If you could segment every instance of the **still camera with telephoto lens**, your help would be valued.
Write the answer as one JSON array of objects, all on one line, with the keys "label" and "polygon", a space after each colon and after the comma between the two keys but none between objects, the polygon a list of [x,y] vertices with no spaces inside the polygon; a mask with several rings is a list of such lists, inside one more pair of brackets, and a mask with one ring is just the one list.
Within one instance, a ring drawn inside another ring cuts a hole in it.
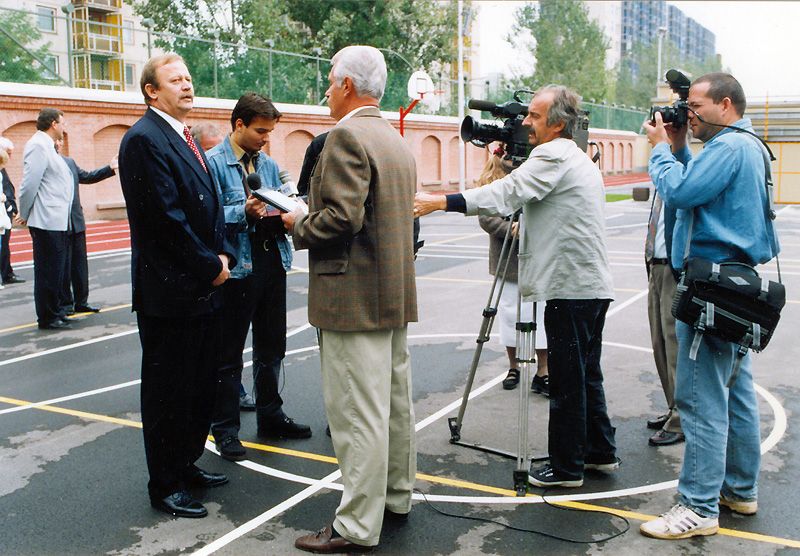
[{"label": "still camera with telephoto lens", "polygon": [[[524,90],[517,90],[513,96],[513,100],[499,104],[486,100],[471,99],[467,104],[470,109],[488,112],[496,118],[504,119],[502,125],[486,124],[480,122],[470,116],[466,116],[462,122],[460,130],[460,136],[464,142],[469,142],[481,148],[495,141],[505,143],[506,159],[511,161],[514,167],[518,166],[528,158],[532,147],[528,142],[528,128],[522,124],[527,114],[528,105],[522,102],[520,94],[525,93],[533,95],[534,91]],[[582,150],[586,151],[588,146],[589,124],[588,112],[581,111],[576,127],[573,134],[573,139]]]},{"label": "still camera with telephoto lens", "polygon": [[650,121],[655,123],[655,114],[660,113],[664,124],[671,123],[674,128],[679,128],[685,126],[688,121],[688,107],[687,100],[691,83],[688,77],[676,69],[671,69],[666,72],[666,80],[672,90],[679,95],[679,100],[675,101],[672,106],[653,106],[650,111]]}]

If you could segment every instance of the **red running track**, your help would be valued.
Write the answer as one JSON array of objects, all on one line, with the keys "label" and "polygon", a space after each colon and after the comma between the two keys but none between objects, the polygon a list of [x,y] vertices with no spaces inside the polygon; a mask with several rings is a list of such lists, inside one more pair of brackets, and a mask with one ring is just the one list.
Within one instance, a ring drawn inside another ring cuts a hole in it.
[{"label": "red running track", "polygon": [[[127,220],[107,221],[88,224],[86,233],[87,247],[88,254],[106,251],[130,248],[130,232]],[[16,264],[32,262],[32,241],[28,229],[17,228],[13,230],[10,243],[11,259],[12,264]]]},{"label": "red running track", "polygon": [[[115,221],[104,221],[88,224],[86,234],[88,254],[130,248],[130,233],[128,223],[125,219]],[[32,261],[32,243],[30,235],[27,229],[14,229],[10,243],[11,257],[12,264],[28,263]],[[610,176],[604,176],[604,186],[609,187],[649,182],[651,177],[646,173],[631,174]]]}]

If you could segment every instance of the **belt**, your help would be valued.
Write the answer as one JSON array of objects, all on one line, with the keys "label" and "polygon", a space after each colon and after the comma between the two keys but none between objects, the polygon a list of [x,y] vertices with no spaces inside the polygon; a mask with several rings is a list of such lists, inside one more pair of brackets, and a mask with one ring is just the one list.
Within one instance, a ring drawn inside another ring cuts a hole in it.
[{"label": "belt", "polygon": [[669,260],[666,258],[653,258],[648,262],[652,265],[665,265],[669,264]]}]

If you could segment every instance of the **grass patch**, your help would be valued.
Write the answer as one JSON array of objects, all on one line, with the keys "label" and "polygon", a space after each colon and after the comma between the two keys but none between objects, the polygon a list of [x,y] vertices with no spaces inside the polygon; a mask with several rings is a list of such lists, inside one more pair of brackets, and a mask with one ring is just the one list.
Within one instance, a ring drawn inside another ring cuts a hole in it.
[{"label": "grass patch", "polygon": [[606,193],[606,202],[615,202],[625,200],[632,199],[632,194],[610,193]]}]

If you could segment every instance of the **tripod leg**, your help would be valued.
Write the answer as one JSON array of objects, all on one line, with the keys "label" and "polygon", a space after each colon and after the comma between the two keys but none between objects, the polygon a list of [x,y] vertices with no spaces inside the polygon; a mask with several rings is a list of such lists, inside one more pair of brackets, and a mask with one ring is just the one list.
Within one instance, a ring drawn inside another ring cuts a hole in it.
[{"label": "tripod leg", "polygon": [[529,386],[531,379],[531,367],[536,363],[535,340],[535,303],[532,321],[524,321],[521,313],[522,301],[521,294],[518,289],[516,336],[517,361],[521,374],[521,384],[519,389],[518,434],[517,466],[513,475],[515,489],[518,496],[523,496],[527,493],[529,465],[528,429],[529,425]]},{"label": "tripod leg", "polygon": [[[462,424],[475,376],[482,352],[483,344],[490,340],[490,335],[500,298],[505,284],[510,255],[514,250],[518,237],[511,234],[511,225],[505,235],[497,268],[486,306],[483,311],[483,319],[478,337],[476,341],[477,345],[474,353],[457,418],[448,418],[451,437],[451,444],[460,441]],[[515,215],[513,220],[516,221],[519,215]],[[500,267],[503,271],[499,272]]]}]

